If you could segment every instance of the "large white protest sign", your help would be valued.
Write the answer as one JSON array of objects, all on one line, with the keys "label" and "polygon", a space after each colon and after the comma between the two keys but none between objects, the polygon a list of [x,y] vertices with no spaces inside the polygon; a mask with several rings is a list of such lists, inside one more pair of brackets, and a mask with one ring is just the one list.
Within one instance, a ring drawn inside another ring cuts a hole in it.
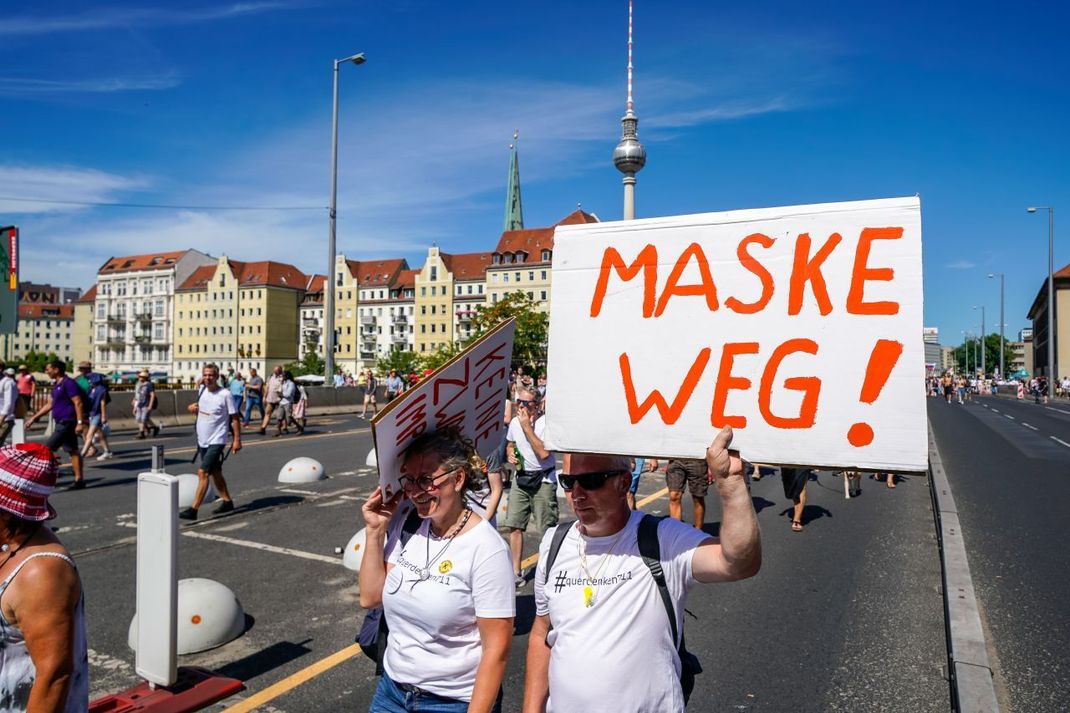
[{"label": "large white protest sign", "polygon": [[372,422],[380,484],[388,498],[398,491],[402,452],[420,435],[449,426],[457,426],[463,435],[471,440],[480,456],[485,458],[500,445],[504,434],[504,405],[508,390],[515,322],[511,318],[493,329],[378,413]]},{"label": "large white protest sign", "polygon": [[558,227],[555,234],[548,370],[547,442],[554,450],[700,458],[715,433],[727,423],[735,430],[734,444],[748,460],[782,464],[914,471],[926,468],[920,202],[917,197],[751,210]]}]

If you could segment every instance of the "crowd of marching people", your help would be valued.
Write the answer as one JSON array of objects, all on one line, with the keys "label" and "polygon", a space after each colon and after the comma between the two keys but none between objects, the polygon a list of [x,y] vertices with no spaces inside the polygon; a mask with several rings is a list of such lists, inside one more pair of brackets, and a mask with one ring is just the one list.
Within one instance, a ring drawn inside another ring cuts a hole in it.
[{"label": "crowd of marching people", "polygon": [[[388,498],[377,488],[362,507],[367,539],[359,574],[360,605],[369,611],[359,639],[381,674],[369,711],[499,711],[513,634],[517,589],[533,585],[536,615],[528,640],[523,696],[525,713],[587,710],[682,711],[701,666],[684,644],[684,606],[689,590],[698,584],[734,581],[756,575],[761,565],[761,539],[748,483],[774,471],[746,463],[732,447],[732,429],[714,433],[703,458],[659,460],[636,456],[550,452],[545,444],[547,388],[546,377],[515,371],[504,407],[504,436],[499,447],[484,460],[456,427],[423,433],[404,452],[400,475],[401,491]],[[0,447],[0,627],[7,638],[7,661],[0,672],[0,699],[18,701],[10,710],[64,710],[63,701],[85,701],[86,654],[80,581],[63,546],[40,522],[55,515],[47,500],[56,482],[58,450],[69,452],[78,489],[85,487],[80,460],[109,456],[107,417],[112,396],[86,363],[72,379],[61,362],[49,363],[50,397],[43,407],[24,411],[29,425],[50,413],[55,426],[47,443]],[[264,380],[252,369],[247,376],[206,364],[188,410],[195,415],[199,482],[192,506],[179,512],[182,519],[196,520],[210,481],[220,497],[215,514],[236,509],[222,472],[226,457],[241,450],[243,428],[265,433],[274,419],[276,436],[304,428],[305,389],[280,367]],[[160,427],[152,418],[159,396],[145,372],[130,396],[139,438],[156,437]],[[807,483],[817,476],[808,468],[781,468],[780,473],[795,532],[802,531]],[[638,496],[641,479],[655,473],[666,480],[670,517],[644,515]],[[719,500],[722,517],[717,538],[703,530],[706,500],[712,491]],[[22,399],[16,374],[0,377],[0,410]],[[526,567],[524,536],[530,525],[542,536],[535,568]],[[392,371],[383,379],[387,401],[397,397],[411,385]],[[378,378],[367,373],[362,414],[375,413]],[[43,648],[41,621],[66,633]],[[856,495],[861,474],[844,472],[845,497]],[[693,522],[683,523],[684,492],[691,496]],[[563,491],[575,520],[559,511],[558,488]],[[635,676],[633,652],[642,650],[644,675]],[[54,609],[42,615],[36,596]],[[496,521],[507,492],[504,522]]]}]

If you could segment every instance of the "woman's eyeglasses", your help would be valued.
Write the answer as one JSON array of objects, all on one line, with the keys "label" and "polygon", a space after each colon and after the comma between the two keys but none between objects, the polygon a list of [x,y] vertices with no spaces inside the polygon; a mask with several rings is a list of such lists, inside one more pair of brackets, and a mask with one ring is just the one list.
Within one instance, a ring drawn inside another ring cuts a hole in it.
[{"label": "woman's eyeglasses", "polygon": [[570,492],[577,483],[585,490],[590,491],[600,489],[611,476],[631,474],[624,470],[610,470],[608,471],[592,472],[575,475],[559,475],[558,478],[563,488],[566,492]]},{"label": "woman's eyeglasses", "polygon": [[424,492],[429,491],[438,486],[436,481],[454,474],[460,469],[454,469],[454,470],[436,475],[423,474],[414,478],[409,476],[400,476],[399,481],[403,489]]}]

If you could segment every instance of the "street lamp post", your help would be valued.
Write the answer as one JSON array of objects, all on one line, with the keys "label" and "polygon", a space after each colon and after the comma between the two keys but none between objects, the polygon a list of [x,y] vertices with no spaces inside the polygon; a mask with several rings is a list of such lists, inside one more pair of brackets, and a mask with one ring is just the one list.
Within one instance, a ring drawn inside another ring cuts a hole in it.
[{"label": "street lamp post", "polygon": [[1006,379],[1004,360],[1005,344],[1004,331],[1005,327],[1004,320],[1004,273],[988,273],[989,279],[999,276],[1000,282],[1000,375],[1002,379]]},{"label": "street lamp post", "polygon": [[339,97],[339,66],[349,61],[356,65],[365,63],[365,53],[358,53],[349,57],[333,60],[333,103],[332,126],[331,189],[329,212],[328,261],[324,297],[325,323],[324,327],[325,363],[325,385],[330,385],[334,375],[334,355],[336,346],[334,297],[335,292],[336,224],[337,190],[337,160]]},{"label": "street lamp post", "polygon": [[965,373],[969,374],[970,351],[972,347],[970,340],[970,334],[963,329],[964,342],[963,347],[964,353]]},{"label": "street lamp post", "polygon": [[[981,309],[980,342],[979,346],[980,356],[980,363],[982,378],[984,378],[986,374],[986,363],[984,337],[985,339],[985,305],[978,306],[974,306],[974,310]],[[975,367],[978,365],[975,359]]]},{"label": "street lamp post", "polygon": [[1036,213],[1038,208],[1047,210],[1049,217],[1048,264],[1047,303],[1047,350],[1048,382],[1048,398],[1054,398],[1054,385],[1057,374],[1055,361],[1053,312],[1055,307],[1053,289],[1053,207],[1049,206],[1027,207],[1027,212]]}]

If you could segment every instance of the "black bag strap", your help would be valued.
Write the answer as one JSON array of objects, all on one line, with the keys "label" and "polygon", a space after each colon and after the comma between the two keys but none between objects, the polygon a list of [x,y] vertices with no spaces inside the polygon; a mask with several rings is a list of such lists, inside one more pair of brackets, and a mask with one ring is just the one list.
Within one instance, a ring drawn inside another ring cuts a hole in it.
[{"label": "black bag strap", "polygon": [[564,540],[576,521],[568,521],[558,525],[555,530],[547,554],[544,571],[544,585],[548,581],[550,570],[556,559],[562,546]]},{"label": "black bag strap", "polygon": [[[381,676],[383,672],[383,663],[389,631],[385,613],[380,611],[378,634],[376,640],[376,675]],[[415,506],[409,513],[404,522],[399,536],[400,544],[403,548],[412,536],[420,527],[422,520]]]},{"label": "black bag strap", "polygon": [[645,514],[640,521],[638,528],[638,544],[641,557],[653,576],[668,617],[674,644],[679,650],[682,645],[682,640],[679,636],[675,614],[675,609],[669,592],[660,558],[660,544],[657,532],[661,519],[652,515]]}]

